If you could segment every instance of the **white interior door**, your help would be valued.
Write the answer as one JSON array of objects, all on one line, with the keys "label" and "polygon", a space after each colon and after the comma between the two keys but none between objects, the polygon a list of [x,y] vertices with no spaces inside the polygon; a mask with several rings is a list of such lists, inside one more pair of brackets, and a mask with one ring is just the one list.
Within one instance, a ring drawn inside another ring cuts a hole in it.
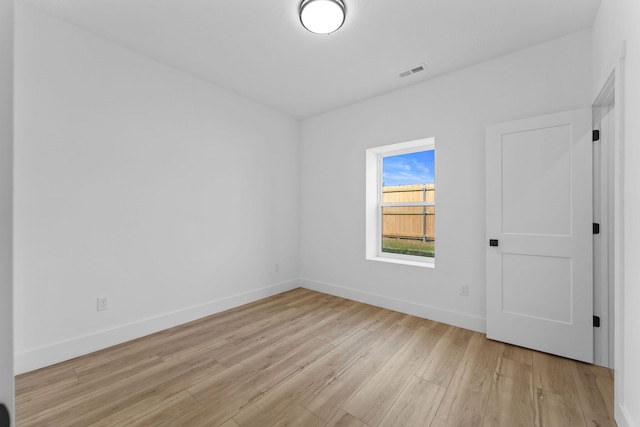
[{"label": "white interior door", "polygon": [[591,109],[582,109],[494,125],[487,128],[486,148],[487,280],[487,337],[493,339],[591,363],[593,358],[592,186]]}]

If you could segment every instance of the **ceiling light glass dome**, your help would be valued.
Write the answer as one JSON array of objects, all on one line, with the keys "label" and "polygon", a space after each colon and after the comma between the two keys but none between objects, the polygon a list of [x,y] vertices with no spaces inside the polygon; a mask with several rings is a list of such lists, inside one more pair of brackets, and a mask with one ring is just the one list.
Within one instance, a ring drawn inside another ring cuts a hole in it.
[{"label": "ceiling light glass dome", "polygon": [[309,31],[318,34],[328,34],[333,32],[340,28],[343,24],[345,19],[345,6],[343,0],[303,0],[300,5],[299,15],[302,25]]}]

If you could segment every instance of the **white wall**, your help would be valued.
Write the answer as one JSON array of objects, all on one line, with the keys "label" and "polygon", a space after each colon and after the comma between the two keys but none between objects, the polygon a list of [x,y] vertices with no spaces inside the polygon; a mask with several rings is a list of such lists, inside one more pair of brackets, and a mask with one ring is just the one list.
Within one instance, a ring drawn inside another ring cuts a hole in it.
[{"label": "white wall", "polygon": [[640,225],[637,220],[640,216],[640,148],[640,55],[640,3],[636,0],[603,0],[593,27],[593,41],[594,51],[593,60],[594,80],[592,88],[592,98],[596,97],[611,73],[615,71],[616,85],[616,113],[623,116],[623,121],[619,121],[616,131],[621,139],[623,155],[621,165],[623,172],[623,247],[622,268],[616,280],[616,296],[615,389],[616,419],[619,426],[640,426],[640,336],[636,327],[640,324],[640,265]]},{"label": "white wall", "polygon": [[0,402],[5,404],[12,414],[14,403],[13,354],[12,277],[12,187],[13,103],[13,0],[1,0],[0,5]]},{"label": "white wall", "polygon": [[[22,4],[16,9],[15,292],[15,330],[16,370],[23,372],[206,315],[297,286],[298,268],[298,123],[292,119],[71,26]],[[96,312],[96,297],[109,297],[109,311]]]},{"label": "white wall", "polygon": [[[489,124],[586,106],[590,105],[591,32],[588,30],[505,56],[303,121],[301,127],[301,252],[300,275],[305,286],[480,331],[485,330],[485,127]],[[365,260],[365,169],[365,148],[432,136],[436,139],[436,269],[391,264]],[[457,296],[461,285],[469,285],[469,297]]]},{"label": "white wall", "polygon": [[[484,129],[487,124],[590,105],[611,71],[617,66],[621,42],[626,39],[626,183],[638,183],[640,158],[639,93],[640,82],[639,3],[634,0],[603,0],[593,31],[585,31],[303,121],[298,165],[298,127],[295,121],[20,5],[17,11],[15,293],[17,372],[26,371],[293,287],[299,274],[305,286],[483,331],[485,308],[484,257]],[[438,193],[437,266],[436,270],[364,261],[364,149],[429,136],[436,136]],[[1,95],[0,216],[0,305],[11,300],[10,210],[11,102]],[[617,391],[619,425],[640,425],[640,339],[630,326],[624,334],[624,371],[616,370],[617,384],[624,384],[624,391]],[[640,228],[633,219],[626,222],[625,325],[640,325],[640,266]],[[1,2],[0,91],[11,91],[11,2]],[[0,321],[0,366],[10,365],[11,322]],[[628,219],[640,216],[640,186],[626,185],[625,208]],[[11,381],[0,378],[0,401],[13,401]],[[97,295],[109,296],[110,310],[95,312]],[[458,297],[457,290],[463,284],[469,285],[469,297]],[[300,269],[298,273],[298,223],[300,219]],[[10,307],[1,306],[0,314],[10,319]]]}]

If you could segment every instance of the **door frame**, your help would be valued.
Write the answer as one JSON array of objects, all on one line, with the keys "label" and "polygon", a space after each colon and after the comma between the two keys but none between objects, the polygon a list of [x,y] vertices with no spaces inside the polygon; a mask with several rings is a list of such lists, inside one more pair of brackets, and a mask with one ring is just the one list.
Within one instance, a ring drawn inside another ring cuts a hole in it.
[{"label": "door frame", "polygon": [[613,297],[608,306],[614,308],[608,313],[612,323],[611,328],[613,335],[609,337],[609,342],[613,347],[613,358],[609,361],[614,371],[614,410],[615,420],[621,425],[625,425],[628,418],[625,407],[626,400],[624,395],[625,371],[624,361],[625,353],[625,344],[624,340],[625,328],[624,296],[625,282],[624,270],[625,266],[625,195],[625,148],[626,144],[625,135],[625,104],[626,40],[620,44],[620,53],[611,68],[611,72],[601,88],[592,105],[593,108],[601,108],[615,102],[613,138],[613,159],[609,162],[613,169],[613,207],[614,221],[612,233],[614,242],[609,254],[613,258],[610,266],[613,270],[613,283],[609,283],[611,293]]},{"label": "door frame", "polygon": [[624,300],[625,278],[624,274],[625,262],[625,239],[624,235],[625,225],[624,197],[625,191],[625,136],[624,132],[625,124],[625,96],[626,42],[622,42],[619,57],[609,76],[603,85],[593,104],[594,107],[601,107],[615,101],[613,155],[614,223],[613,237],[614,241],[613,254],[613,283],[609,285],[613,287],[613,313],[609,313],[613,321],[613,350],[614,386],[614,411],[616,420],[627,420],[624,411],[625,398],[624,393],[625,388],[624,367],[625,345],[624,341],[625,325]]},{"label": "door frame", "polygon": [[[14,381],[13,326],[12,239],[12,230],[13,146],[13,18],[13,1],[7,0],[0,0],[0,157],[0,402],[6,405],[9,415],[13,417],[15,404]],[[0,418],[0,424],[4,425],[5,419]],[[0,413],[0,417],[6,416],[6,413]],[[10,425],[15,425],[13,420]]]},{"label": "door frame", "polygon": [[593,105],[593,129],[600,131],[600,139],[594,143],[594,222],[600,223],[600,234],[594,236],[594,314],[601,317],[601,328],[594,328],[594,363],[612,369],[614,364],[615,308],[615,300],[614,285],[615,281],[616,237],[615,233],[616,213],[619,209],[616,205],[616,176],[619,166],[616,161],[616,130],[615,75],[613,72],[609,77]]}]

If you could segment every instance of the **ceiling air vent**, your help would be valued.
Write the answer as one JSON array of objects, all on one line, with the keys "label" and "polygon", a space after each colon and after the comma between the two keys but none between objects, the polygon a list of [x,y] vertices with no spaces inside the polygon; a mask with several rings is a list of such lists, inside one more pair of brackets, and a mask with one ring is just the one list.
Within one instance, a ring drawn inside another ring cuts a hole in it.
[{"label": "ceiling air vent", "polygon": [[420,65],[402,72],[398,75],[402,78],[421,72],[425,70],[425,67],[423,63],[422,65]]}]

